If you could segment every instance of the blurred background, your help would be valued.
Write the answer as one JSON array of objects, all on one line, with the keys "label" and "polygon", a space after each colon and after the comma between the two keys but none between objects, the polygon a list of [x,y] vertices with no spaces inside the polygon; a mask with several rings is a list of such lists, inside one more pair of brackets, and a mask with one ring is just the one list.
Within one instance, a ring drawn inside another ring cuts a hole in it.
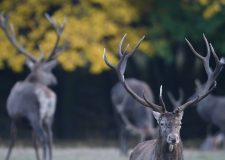
[{"label": "blurred background", "polygon": [[[111,62],[116,63],[118,59],[117,54],[119,41],[125,33],[128,33],[127,42],[132,46],[145,34],[146,38],[140,46],[137,54],[129,60],[126,73],[126,77],[134,77],[147,82],[152,89],[156,98],[155,100],[158,104],[159,87],[162,83],[165,92],[170,91],[176,96],[178,96],[178,89],[183,88],[186,98],[192,95],[195,89],[194,82],[196,78],[200,79],[202,82],[206,80],[205,72],[200,62],[193,56],[184,39],[187,37],[200,53],[206,53],[205,45],[202,36],[203,32],[213,45],[218,55],[222,57],[225,52],[225,40],[224,36],[225,18],[225,0],[172,0],[168,1],[158,0],[64,0],[0,0],[0,11],[4,11],[10,15],[11,21],[14,25],[18,40],[30,51],[39,56],[38,44],[47,52],[52,48],[56,37],[44,15],[46,13],[52,15],[59,23],[63,22],[64,17],[67,17],[67,23],[62,39],[68,42],[68,49],[57,58],[60,64],[54,71],[58,79],[58,86],[52,86],[58,97],[57,107],[55,116],[54,127],[54,136],[56,140],[87,140],[94,139],[109,140],[114,140],[118,137],[114,110],[110,98],[110,88],[118,81],[115,73],[107,68],[103,61],[102,56],[104,46],[107,50],[108,56]],[[0,139],[9,138],[10,120],[6,112],[6,100],[13,85],[18,81],[24,79],[29,72],[28,68],[24,65],[26,60],[24,56],[18,54],[5,37],[4,33],[0,29]],[[181,134],[183,140],[196,139],[203,139],[206,134],[206,123],[198,116],[195,106],[185,112]],[[223,71],[218,80],[218,88],[212,93],[216,95],[225,95],[225,86],[224,84],[225,76]],[[172,109],[168,98],[165,98],[168,105],[168,110]]]}]

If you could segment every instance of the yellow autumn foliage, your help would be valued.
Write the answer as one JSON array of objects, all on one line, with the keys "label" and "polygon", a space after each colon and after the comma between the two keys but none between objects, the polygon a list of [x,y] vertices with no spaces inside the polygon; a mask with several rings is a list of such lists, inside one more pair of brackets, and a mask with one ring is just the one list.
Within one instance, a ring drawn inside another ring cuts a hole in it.
[{"label": "yellow autumn foliage", "polygon": [[[15,27],[18,41],[28,50],[36,56],[39,56],[38,44],[40,45],[47,57],[51,50],[56,39],[56,34],[44,16],[44,13],[51,13],[58,23],[62,23],[66,15],[67,22],[66,27],[62,36],[61,45],[65,39],[69,44],[68,49],[59,56],[58,60],[62,67],[67,71],[73,71],[78,67],[89,66],[91,73],[96,74],[100,73],[107,68],[102,59],[103,48],[107,48],[109,59],[115,64],[117,60],[116,56],[118,48],[118,44],[122,36],[126,33],[128,34],[127,41],[132,47],[140,39],[143,34],[147,32],[146,28],[140,26],[135,28],[131,26],[132,23],[138,21],[139,17],[137,9],[127,0],[88,0],[76,1],[70,0],[66,1],[60,0],[38,0],[40,1],[32,0],[10,0],[12,1],[4,0],[0,2],[0,11],[4,11],[10,14],[11,20]],[[19,54],[17,52],[9,43],[2,31],[0,31],[0,46],[1,50],[0,55],[0,69],[4,69],[7,66],[16,72],[21,72],[25,63],[25,58]],[[152,54],[154,49],[149,41],[144,41],[140,48],[141,51],[148,54]]]},{"label": "yellow autumn foliage", "polygon": [[225,5],[225,0],[198,0],[198,3],[204,7],[203,12],[203,17],[206,19],[212,18],[215,15],[221,11],[221,7]]}]

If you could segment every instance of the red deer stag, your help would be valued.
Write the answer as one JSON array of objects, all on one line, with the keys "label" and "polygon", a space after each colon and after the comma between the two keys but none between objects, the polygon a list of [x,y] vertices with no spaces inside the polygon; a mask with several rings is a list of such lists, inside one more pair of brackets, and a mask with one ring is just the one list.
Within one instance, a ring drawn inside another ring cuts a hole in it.
[{"label": "red deer stag", "polygon": [[[121,83],[123,86],[131,96],[144,106],[149,107],[153,110],[153,114],[159,126],[159,131],[157,139],[152,140],[143,142],[136,146],[130,156],[130,160],[183,160],[183,150],[182,143],[180,137],[181,122],[183,115],[183,111],[187,108],[197,103],[203,99],[211,93],[216,86],[216,79],[221,71],[223,67],[224,63],[224,59],[219,60],[211,44],[209,44],[207,40],[204,35],[203,35],[207,48],[207,55],[205,58],[196,52],[194,54],[197,58],[201,60],[204,65],[206,71],[208,76],[207,83],[207,87],[202,94],[198,95],[191,100],[177,107],[172,112],[166,111],[166,106],[163,100],[162,91],[162,85],[160,88],[159,101],[160,99],[160,106],[148,100],[148,98],[143,91],[143,96],[137,95],[127,83],[124,77],[124,73],[126,68],[128,58],[133,55],[141,43],[144,37],[140,40],[131,52],[132,53],[126,53],[127,47],[123,53],[122,46],[126,36],[126,34],[122,39],[119,46],[119,52],[120,60],[117,66],[111,65],[107,59],[105,49],[104,52],[104,61],[111,69],[115,70]],[[209,62],[211,52],[216,62],[216,66],[214,70],[210,69]],[[190,48],[194,51],[193,47],[187,39],[186,40]]]},{"label": "red deer stag", "polygon": [[[154,121],[152,113],[152,110],[149,108],[141,107],[143,106],[139,103],[129,95],[120,83],[116,83],[111,90],[111,97],[114,108],[118,116],[119,136],[120,146],[120,150],[122,154],[127,155],[128,151],[127,142],[128,138],[128,134],[138,136],[140,137],[140,142],[141,142],[147,139],[152,139],[154,138],[156,133],[156,129],[154,127]],[[154,99],[153,94],[150,88],[145,82],[132,78],[128,79],[127,80],[127,84],[131,87],[134,92],[140,96],[142,95],[143,90],[145,90],[146,95],[153,101]]]},{"label": "red deer stag", "polygon": [[21,45],[17,41],[16,36],[13,30],[12,26],[9,22],[9,17],[2,12],[0,15],[0,26],[13,47],[15,47],[19,53],[23,54],[27,59],[27,64],[31,71],[29,75],[22,81],[16,83],[11,90],[11,91],[7,100],[7,111],[12,121],[11,126],[11,140],[7,155],[5,160],[9,160],[12,149],[16,140],[16,136],[17,128],[28,128],[33,131],[34,145],[37,160],[41,159],[40,158],[38,152],[38,148],[37,143],[40,142],[42,146],[43,150],[43,160],[52,160],[52,129],[51,129],[53,121],[56,104],[56,94],[47,86],[56,84],[58,79],[53,75],[52,70],[57,64],[56,58],[58,54],[64,50],[65,46],[59,47],[59,43],[63,31],[65,26],[65,22],[61,25],[57,24],[50,16],[46,14],[46,17],[56,32],[57,38],[53,48],[47,59],[45,59],[43,55],[38,59],[36,58]]}]

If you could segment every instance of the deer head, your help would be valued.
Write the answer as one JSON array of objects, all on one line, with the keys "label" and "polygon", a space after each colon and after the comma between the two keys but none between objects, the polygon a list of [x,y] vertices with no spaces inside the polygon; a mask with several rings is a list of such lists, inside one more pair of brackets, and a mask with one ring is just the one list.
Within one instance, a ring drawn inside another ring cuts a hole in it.
[{"label": "deer head", "polygon": [[[196,52],[190,42],[186,38],[186,41],[196,57],[201,60],[208,76],[208,78],[205,86],[203,92],[185,103],[174,108],[173,112],[166,111],[166,106],[163,99],[162,90],[162,86],[160,87],[160,91],[159,98],[160,106],[148,100],[149,98],[145,96],[144,91],[142,97],[138,95],[128,86],[124,77],[124,73],[126,68],[128,58],[132,56],[135,52],[141,43],[144,38],[144,35],[130,53],[127,52],[128,44],[124,51],[122,51],[122,46],[126,37],[126,33],[121,40],[119,47],[119,55],[120,59],[118,65],[114,66],[107,60],[105,48],[103,58],[105,62],[111,69],[115,70],[121,83],[130,95],[140,103],[147,107],[149,107],[153,110],[153,114],[158,123],[159,127],[159,138],[169,145],[169,151],[172,151],[175,145],[180,142],[180,136],[181,122],[183,115],[183,111],[187,108],[197,103],[207,96],[216,86],[216,79],[223,67],[224,63],[224,59],[219,59],[214,50],[211,44],[209,44],[204,34],[203,37],[207,47],[207,54],[205,58]],[[209,65],[209,61],[211,53],[215,60],[216,66],[214,70],[211,69]]]},{"label": "deer head", "polygon": [[48,62],[42,62],[42,61],[34,63],[33,62],[28,60],[27,63],[26,63],[31,72],[30,73],[27,78],[28,80],[34,82],[38,82],[47,85],[55,85],[57,84],[57,80],[55,76],[52,72],[52,69],[57,65],[57,61],[56,60],[52,60]]},{"label": "deer head", "polygon": [[46,85],[52,85],[57,84],[57,80],[55,76],[53,75],[52,70],[57,64],[57,62],[56,58],[65,48],[65,42],[64,45],[59,47],[59,43],[60,39],[65,27],[65,20],[64,18],[64,22],[60,25],[56,23],[56,21],[47,14],[45,14],[46,17],[49,22],[56,32],[57,38],[53,48],[49,54],[49,56],[46,60],[43,55],[44,55],[43,51],[39,45],[39,47],[40,53],[41,51],[41,55],[39,58],[35,58],[32,53],[31,53],[25,49],[22,45],[17,42],[16,36],[14,32],[13,25],[9,23],[9,18],[6,14],[2,13],[0,13],[0,26],[8,39],[12,46],[16,48],[16,49],[19,53],[24,55],[27,59],[27,63],[26,63],[29,68],[31,72],[26,79],[28,81],[40,83]]},{"label": "deer head", "polygon": [[153,111],[153,114],[155,118],[156,119],[159,126],[159,139],[161,139],[161,141],[165,143],[166,142],[169,146],[169,150],[172,151],[174,146],[178,144],[180,141],[180,137],[181,121],[183,117],[183,112],[173,113],[170,112],[162,113],[157,112]]}]

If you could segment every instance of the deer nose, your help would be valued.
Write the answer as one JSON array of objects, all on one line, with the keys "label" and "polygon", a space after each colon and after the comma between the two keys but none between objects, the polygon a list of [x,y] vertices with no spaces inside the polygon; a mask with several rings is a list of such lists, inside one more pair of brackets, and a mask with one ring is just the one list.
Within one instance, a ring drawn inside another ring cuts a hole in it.
[{"label": "deer nose", "polygon": [[175,144],[179,142],[179,136],[176,134],[172,134],[172,133],[168,135],[167,138],[167,143],[171,144]]}]

